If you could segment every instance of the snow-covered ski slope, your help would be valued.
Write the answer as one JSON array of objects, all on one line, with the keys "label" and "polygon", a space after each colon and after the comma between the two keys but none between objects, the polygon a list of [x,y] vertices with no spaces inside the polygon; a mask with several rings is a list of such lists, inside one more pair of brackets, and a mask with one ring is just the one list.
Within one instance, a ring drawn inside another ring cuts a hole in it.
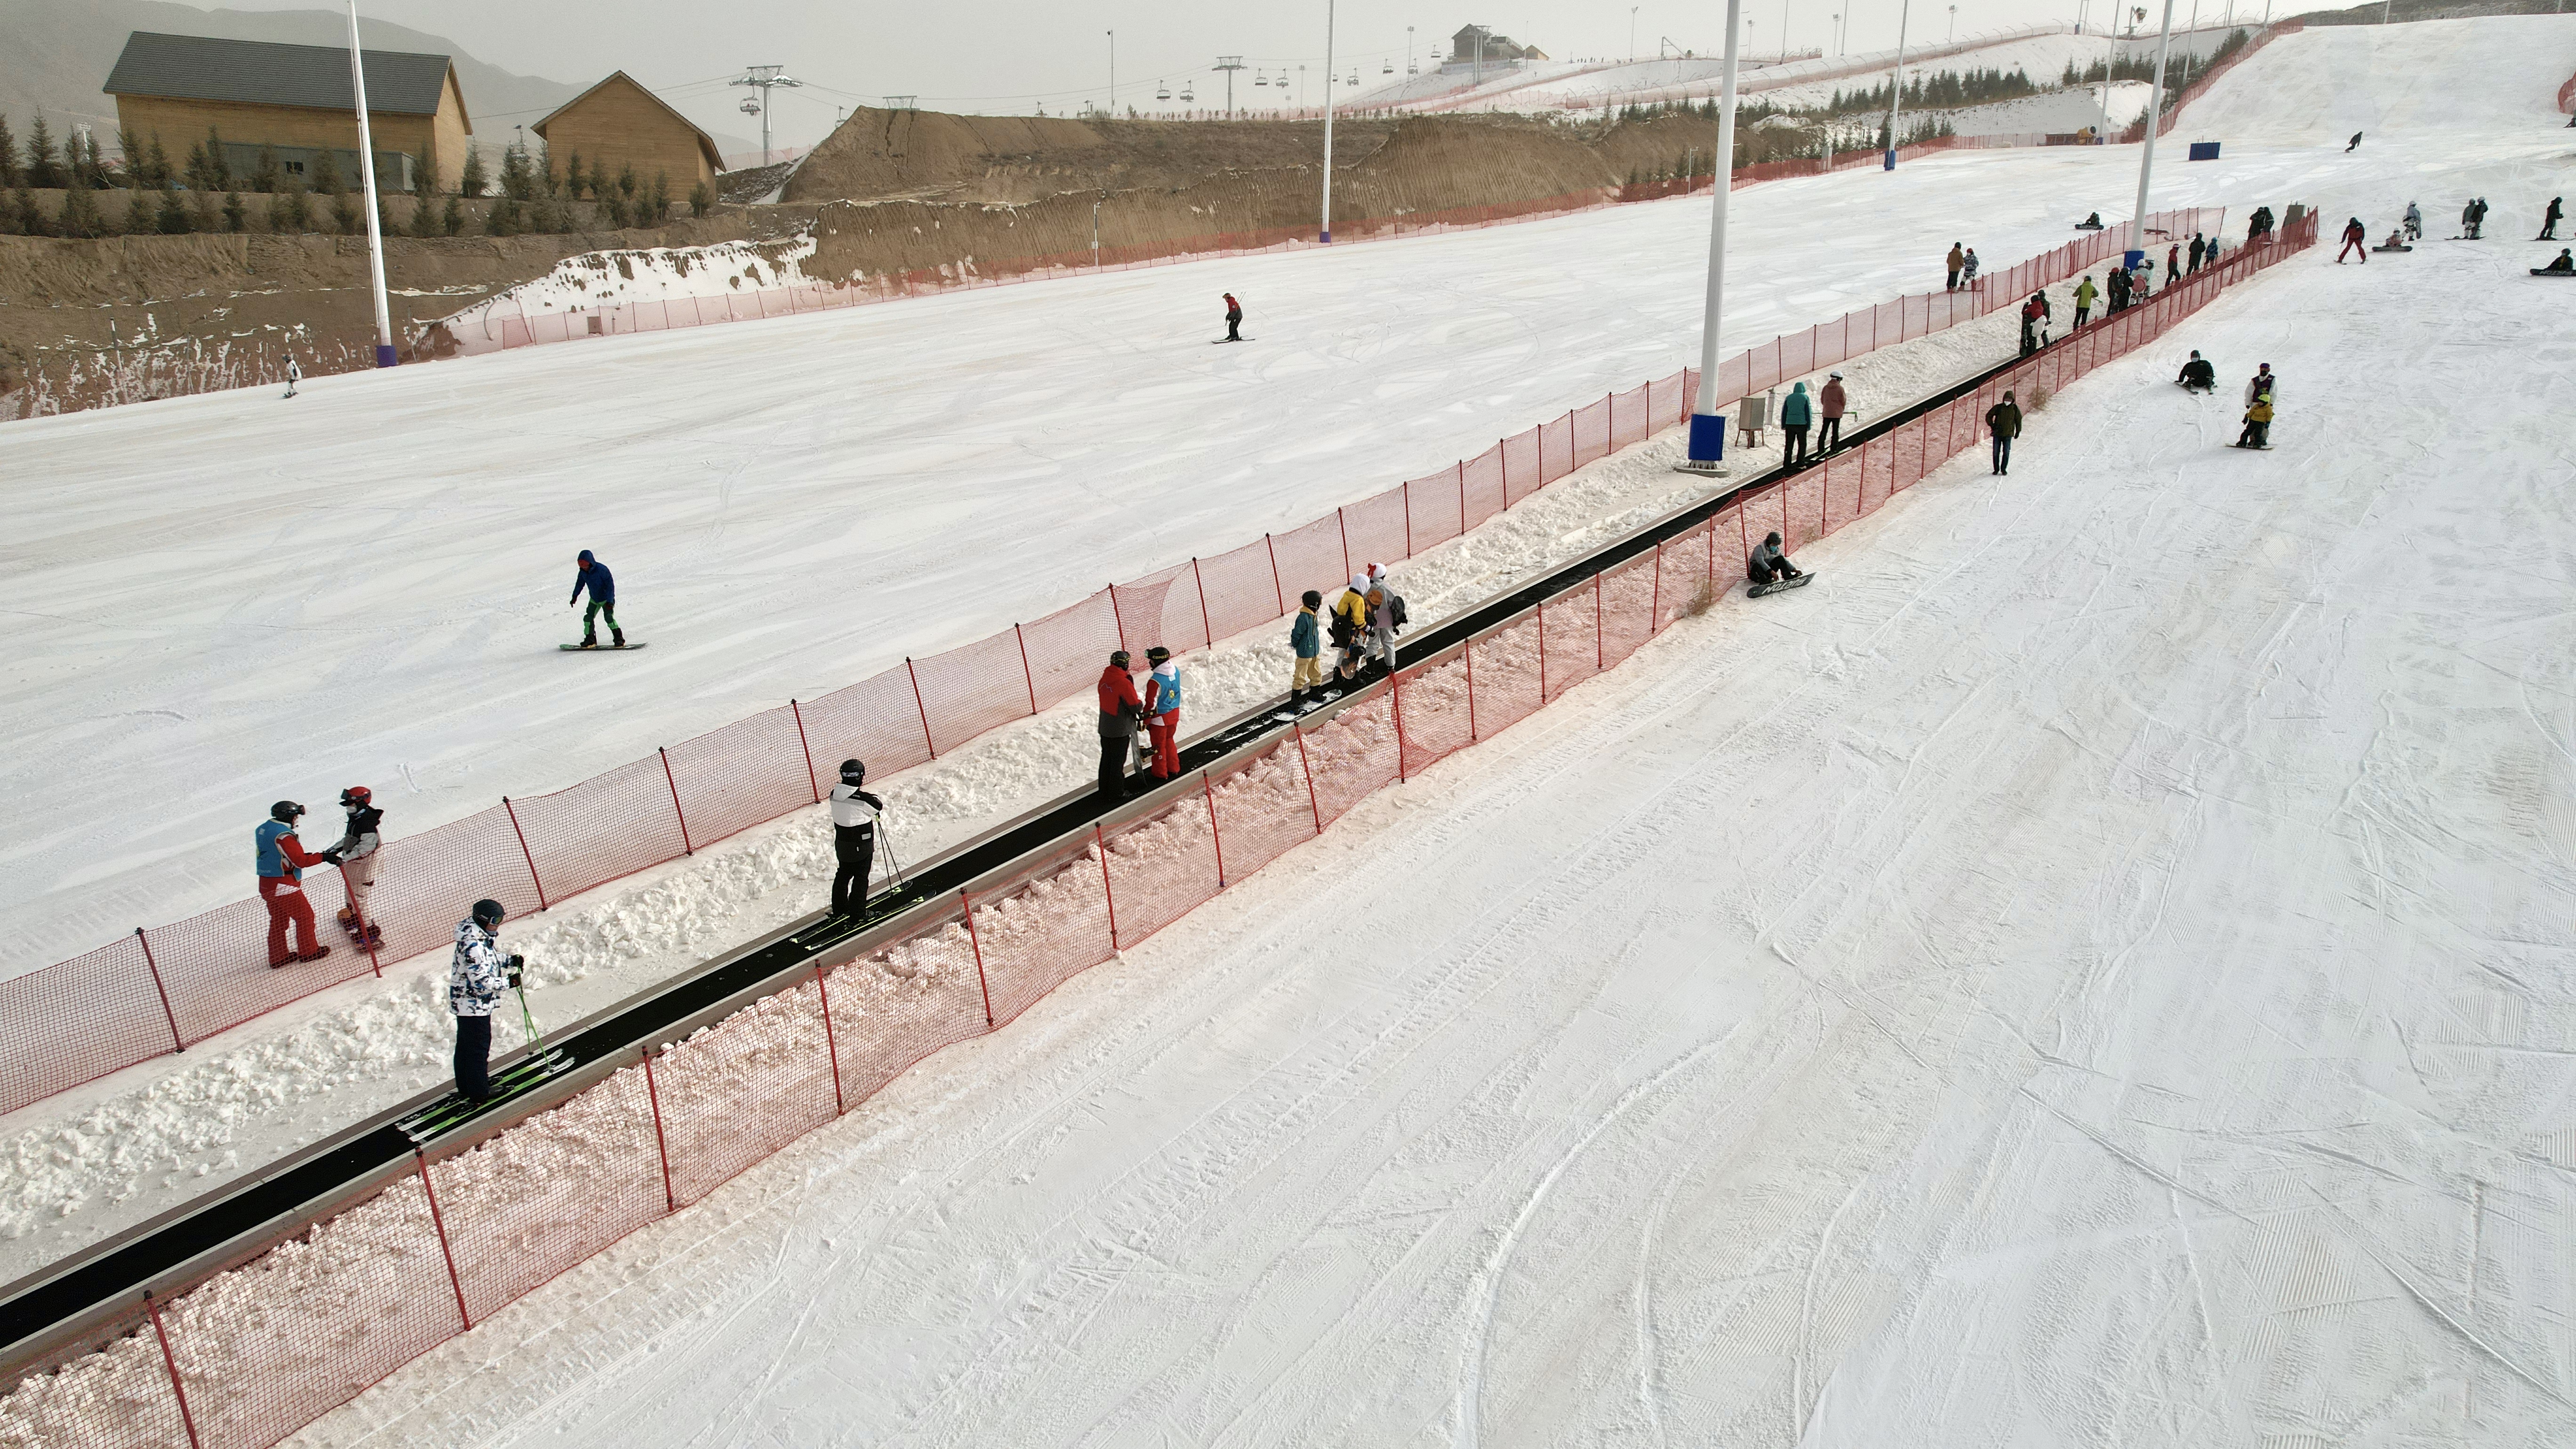
[{"label": "snow-covered ski slope", "polygon": [[[2554,15],[2377,26],[2330,26],[2308,30],[2268,44],[2186,109],[2176,134],[2223,136],[2238,144],[2290,146],[2346,142],[2355,131],[2364,133],[2363,150],[2383,144],[2413,145],[2441,132],[2511,135],[2556,116],[2555,91],[2576,68],[2576,40],[2563,17]],[[2483,159],[2471,150],[2455,158],[2466,165]],[[2543,87],[2537,81],[2554,71],[2556,80]]]},{"label": "snow-covered ski slope", "polygon": [[[16,807],[0,825],[1,970],[14,972],[248,894],[250,829],[280,796],[326,808],[341,785],[370,783],[398,834],[577,780],[713,726],[1045,612],[1102,585],[1304,520],[1683,360],[1694,350],[1706,211],[1684,200],[1460,234],[1013,287],[804,318],[534,349],[504,357],[316,381],[291,403],[257,390],[15,424],[0,433],[16,525],[0,601],[17,623],[1,718],[16,743],[0,773]],[[2064,241],[2071,217],[2126,210],[2132,151],[1973,154],[1754,188],[1737,196],[1729,337],[1746,343],[1929,283],[1954,239],[2000,263]],[[2421,167],[2458,161],[2452,140],[2394,137],[2355,156],[2241,143],[2218,165],[2168,166],[2157,203],[2389,197]],[[2506,20],[2452,57],[2465,105],[2555,93],[2567,20]],[[572,553],[589,546],[617,569],[627,629],[657,646],[641,655],[565,656]],[[1211,350],[1224,290],[1246,298],[1259,344]],[[2320,35],[2296,37],[2245,67],[2282,66]]]},{"label": "snow-covered ski slope", "polygon": [[[1512,731],[1400,788],[990,1038],[936,1056],[863,1108],[434,1353],[298,1438],[310,1447],[383,1443],[1646,1444],[1842,1446],[2456,1444],[2534,1449],[2576,1442],[2576,1139],[2575,668],[2564,642],[2576,557],[2563,460],[2576,348],[2563,316],[2514,291],[2523,244],[2493,242],[2338,268],[2322,248],[2215,303],[2178,333],[2035,411],[2008,479],[1970,455],[1804,557],[1820,582],[1758,606],[1729,602]],[[2287,378],[2275,453],[2234,453],[2234,397],[2190,398],[2167,384],[2193,346],[2232,384],[2266,360]]]}]

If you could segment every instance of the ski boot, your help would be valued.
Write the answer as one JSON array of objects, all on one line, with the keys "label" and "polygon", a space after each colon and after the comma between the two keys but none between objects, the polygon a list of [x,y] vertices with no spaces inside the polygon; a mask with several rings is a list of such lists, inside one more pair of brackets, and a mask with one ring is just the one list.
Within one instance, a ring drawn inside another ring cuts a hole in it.
[{"label": "ski boot", "polygon": [[621,629],[612,626],[612,647],[622,649],[627,646]]},{"label": "ski boot", "polygon": [[594,635],[587,635],[578,647],[585,650],[597,649],[598,645]]}]

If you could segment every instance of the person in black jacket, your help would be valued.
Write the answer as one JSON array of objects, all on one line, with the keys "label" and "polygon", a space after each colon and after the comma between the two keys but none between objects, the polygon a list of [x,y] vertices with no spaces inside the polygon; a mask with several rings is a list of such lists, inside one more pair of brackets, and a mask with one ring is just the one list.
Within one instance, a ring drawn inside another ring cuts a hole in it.
[{"label": "person in black jacket", "polygon": [[2545,213],[2543,229],[2536,239],[2543,240],[2556,239],[2555,230],[2563,216],[2563,198],[2553,197],[2549,203]]},{"label": "person in black jacket", "polygon": [[615,588],[613,576],[605,565],[596,559],[591,549],[584,549],[578,554],[576,583],[567,607],[578,604],[585,589],[592,600],[584,618],[584,637],[580,648],[597,648],[596,623],[604,614],[610,626],[614,647],[625,648],[622,630],[615,617]]},{"label": "person in black jacket", "polygon": [[2214,392],[2214,368],[2197,349],[2190,352],[2190,358],[2180,371],[2177,381],[2188,390]]},{"label": "person in black jacket", "polygon": [[2000,401],[1986,412],[1983,418],[1991,433],[1993,473],[1999,475],[2008,474],[2011,443],[2021,432],[2022,418],[2013,390],[2006,390]]},{"label": "person in black jacket", "polygon": [[383,810],[373,806],[370,788],[354,785],[343,790],[338,800],[346,813],[343,838],[321,851],[321,857],[339,868],[349,903],[338,911],[338,919],[363,949],[381,944],[381,931],[367,913],[367,899],[375,883],[381,845]]}]

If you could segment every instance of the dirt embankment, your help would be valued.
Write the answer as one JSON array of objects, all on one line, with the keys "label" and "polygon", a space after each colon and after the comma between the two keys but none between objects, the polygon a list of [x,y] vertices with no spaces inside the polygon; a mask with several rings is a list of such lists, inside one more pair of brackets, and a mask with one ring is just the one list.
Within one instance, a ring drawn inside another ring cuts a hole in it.
[{"label": "dirt embankment", "polygon": [[[1321,122],[1165,122],[976,117],[861,110],[805,162],[777,205],[734,207],[658,228],[499,237],[387,238],[387,265],[398,335],[546,272],[563,258],[588,251],[778,239],[812,225],[819,245],[807,275],[848,278],[973,262],[981,270],[1008,270],[1013,259],[1075,256],[1091,247],[1095,202],[1102,248],[1165,247],[1237,233],[1312,228],[1318,216]],[[364,364],[372,325],[364,237],[252,233],[66,239],[0,236],[0,394],[40,367],[50,379],[129,355],[139,343],[199,359],[195,384],[175,371],[119,398],[226,384],[202,365],[208,355],[297,351],[311,371]],[[1625,180],[1706,166],[1713,124],[1692,113],[1583,124],[1471,115],[1337,122],[1334,215],[1356,233],[1363,218],[1398,218],[1471,207],[1516,208],[1551,197],[1611,194]]]}]

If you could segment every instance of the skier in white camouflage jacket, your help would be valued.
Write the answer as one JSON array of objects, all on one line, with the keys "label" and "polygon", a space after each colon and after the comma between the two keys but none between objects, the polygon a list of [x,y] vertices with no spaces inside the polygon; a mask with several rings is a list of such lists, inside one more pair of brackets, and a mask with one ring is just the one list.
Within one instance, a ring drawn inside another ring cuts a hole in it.
[{"label": "skier in white camouflage jacket", "polygon": [[496,934],[505,912],[497,901],[487,899],[476,902],[472,915],[457,926],[450,982],[450,1006],[458,1024],[453,1068],[459,1094],[477,1102],[490,1094],[489,1065],[492,1011],[504,990],[516,988],[522,983],[523,957],[501,953]]}]

